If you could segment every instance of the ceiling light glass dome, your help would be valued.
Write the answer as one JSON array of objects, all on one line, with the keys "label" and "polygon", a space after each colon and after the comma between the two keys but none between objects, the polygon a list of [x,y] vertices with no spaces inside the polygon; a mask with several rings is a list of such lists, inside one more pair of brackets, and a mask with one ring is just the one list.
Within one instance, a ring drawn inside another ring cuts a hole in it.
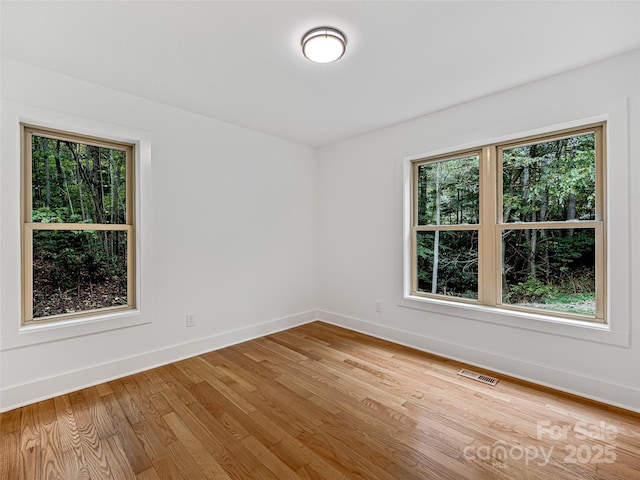
[{"label": "ceiling light glass dome", "polygon": [[331,63],[341,58],[345,54],[347,41],[345,35],[340,31],[332,27],[318,27],[307,32],[303,37],[301,43],[304,56],[315,63]]}]

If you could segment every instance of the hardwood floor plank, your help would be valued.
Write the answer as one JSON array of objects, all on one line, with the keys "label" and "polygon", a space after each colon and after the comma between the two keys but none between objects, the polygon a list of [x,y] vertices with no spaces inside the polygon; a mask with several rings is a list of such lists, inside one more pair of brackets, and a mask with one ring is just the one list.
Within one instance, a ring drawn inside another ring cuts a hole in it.
[{"label": "hardwood floor plank", "polygon": [[[100,438],[108,438],[112,436],[116,433],[112,420],[105,407],[103,400],[104,397],[100,395],[99,390],[94,387],[83,390],[85,400],[89,410],[89,414],[95,424],[96,430]],[[107,388],[102,390],[106,392]]]},{"label": "hardwood floor plank", "polygon": [[61,447],[64,453],[69,451],[77,453],[79,457],[81,453],[81,446],[79,434],[71,404],[67,395],[54,397],[54,403],[56,407],[58,430]]},{"label": "hardwood floor plank", "polygon": [[0,434],[20,432],[21,428],[21,419],[24,409],[19,408],[6,412],[0,414]]},{"label": "hardwood floor plank", "polygon": [[91,480],[88,470],[81,457],[78,457],[74,451],[70,450],[62,452],[62,479],[67,480]]},{"label": "hardwood floor plank", "polygon": [[[205,426],[207,431],[215,438],[217,443],[224,446],[222,452],[218,449],[215,451],[221,453],[219,460],[226,468],[231,466],[234,460],[240,460],[243,466],[250,470],[258,466],[260,463],[252,452],[244,448],[241,444],[241,440],[247,436],[246,434],[240,435],[235,435],[229,431],[212,415],[200,404],[197,403],[189,405],[189,409],[198,419],[200,423]],[[202,382],[200,385],[204,388],[203,392],[214,392],[206,382]],[[228,461],[231,458],[232,462]]]},{"label": "hardwood floor plank", "polygon": [[85,462],[79,433],[69,396],[64,395],[54,398],[60,446],[62,453],[64,478],[83,480],[90,478]]},{"label": "hardwood floor plank", "polygon": [[210,471],[208,466],[204,465],[208,472],[206,475],[204,472],[195,460],[186,446],[179,442],[175,442],[167,447],[168,454],[184,478],[189,479],[202,479],[209,478]]},{"label": "hardwood floor plank", "polygon": [[118,480],[135,480],[135,473],[129,461],[119,437],[116,435],[105,439],[105,455],[109,464],[109,468],[114,478]]},{"label": "hardwood floor plank", "polygon": [[120,405],[120,407],[126,416],[129,423],[133,425],[145,420],[143,413],[125,386],[125,379],[117,379],[109,383],[114,393],[114,398],[116,398]]},{"label": "hardwood floor plank", "polygon": [[184,476],[181,472],[178,467],[175,463],[170,457],[168,452],[166,452],[166,456],[161,457],[153,462],[154,464],[154,469],[160,479],[161,480],[192,480],[192,478]]},{"label": "hardwood floor plank", "polygon": [[314,464],[305,464],[299,468],[296,472],[299,479],[306,480],[322,480],[330,478],[332,479],[335,478],[345,479],[348,478],[340,473],[341,477],[330,476],[325,472],[321,469],[317,469]]},{"label": "hardwood floor plank", "polygon": [[205,381],[221,394],[218,401],[234,407],[246,414],[251,414],[256,408],[248,402],[242,396],[232,389],[219,378],[219,371],[208,362],[201,358],[197,358],[190,364],[183,368],[195,368],[200,369]]},{"label": "hardwood floor plank", "polygon": [[163,445],[168,445],[173,443],[177,440],[175,436],[168,427],[160,414],[156,409],[145,393],[139,389],[138,384],[135,382],[133,377],[128,377],[122,381],[133,405],[134,404],[142,419],[148,423],[156,433],[156,437],[161,441]]},{"label": "hardwood floor plank", "polygon": [[140,386],[142,388],[151,395],[160,394],[164,391],[167,387],[166,383],[161,379],[158,372],[163,367],[160,367],[142,372],[135,375],[136,380]]},{"label": "hardwood floor plank", "polygon": [[120,403],[116,399],[115,394],[108,394],[101,398],[104,405],[104,410],[110,419],[113,426],[113,431],[119,438],[126,456],[134,473],[138,473],[151,468],[151,463],[148,456],[133,427],[128,421],[125,413],[122,411]]},{"label": "hardwood floor plank", "polygon": [[191,394],[184,384],[191,385],[191,383],[184,379],[184,375],[173,365],[168,365],[154,370],[154,372],[164,384],[162,394],[170,404],[177,402],[184,404],[190,404],[197,401]]},{"label": "hardwood floor plank", "polygon": [[35,479],[44,478],[42,470],[42,452],[40,448],[40,443],[25,448],[20,451],[20,478],[27,479],[33,478]]},{"label": "hardwood floor plank", "polygon": [[295,352],[303,356],[304,358],[315,361],[319,361],[323,358],[321,354],[317,353],[313,348],[309,348],[309,344],[312,344],[309,338],[303,338],[300,336],[290,335],[292,336],[287,335],[288,332],[280,332],[276,335],[270,335],[265,337],[270,341],[279,345],[293,352]]},{"label": "hardwood floor plank", "polygon": [[14,480],[20,478],[21,451],[20,446],[20,431],[3,431],[0,436],[0,480]]},{"label": "hardwood floor plank", "polygon": [[252,470],[250,478],[258,480],[281,480],[267,468],[263,465],[261,465]]},{"label": "hardwood floor plank", "polygon": [[315,322],[0,414],[0,480],[121,480],[234,480],[261,479],[400,480],[440,479],[630,480],[640,473],[640,415],[495,374],[501,380],[494,388],[456,375],[461,367],[490,372],[320,322]]},{"label": "hardwood floor plank", "polygon": [[135,466],[141,467],[150,463],[153,465],[164,456],[164,447],[151,428],[146,422],[142,422],[131,426],[142,450],[132,451],[127,448],[127,454],[130,459],[138,459],[138,461],[130,460],[135,471],[140,469]]},{"label": "hardwood floor plank", "polygon": [[221,466],[217,462],[211,454],[184,423],[180,419],[175,412],[166,415],[165,419],[179,441],[190,453],[193,459],[203,472],[204,478],[225,480],[230,478]]},{"label": "hardwood floor plank", "polygon": [[253,453],[262,464],[266,468],[279,479],[295,477],[295,472],[268,448],[254,437],[252,435],[244,438],[241,442],[244,447]]},{"label": "hardwood floor plank", "polygon": [[175,410],[179,418],[202,444],[217,462],[232,479],[250,478],[250,468],[257,463],[254,457],[248,455],[226,436],[214,417],[210,415],[202,405],[194,403],[188,406],[184,405],[176,405]]},{"label": "hardwood floor plank", "polygon": [[105,453],[106,444],[98,435],[97,429],[89,412],[89,408],[83,398],[79,396],[75,396],[75,403],[72,402],[72,408],[75,421],[78,430],[82,454],[84,461],[91,478],[109,479],[113,478]]},{"label": "hardwood floor plank", "polygon": [[21,435],[21,444],[20,449],[24,451],[27,450],[32,449],[40,444],[40,421],[38,408],[38,404],[31,404],[33,405],[28,405],[22,408],[21,423],[20,427]]},{"label": "hardwood floor plank", "polygon": [[104,396],[109,395],[114,393],[109,383],[101,383],[103,384],[99,384],[94,387],[100,396]]},{"label": "hardwood floor plank", "polygon": [[41,428],[41,440],[40,447],[42,451],[42,455],[40,460],[42,464],[40,468],[43,478],[54,480],[58,479],[65,480],[63,462],[64,462],[60,439],[59,439],[57,422],[55,420],[43,424]]},{"label": "hardwood floor plank", "polygon": [[150,469],[143,471],[136,475],[136,480],[160,480],[160,478],[157,474],[154,468],[150,468]]}]

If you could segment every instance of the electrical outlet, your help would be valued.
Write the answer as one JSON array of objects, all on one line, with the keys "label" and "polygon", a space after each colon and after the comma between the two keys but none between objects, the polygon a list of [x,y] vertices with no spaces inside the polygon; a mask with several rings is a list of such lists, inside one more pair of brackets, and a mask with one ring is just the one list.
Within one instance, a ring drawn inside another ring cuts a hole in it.
[{"label": "electrical outlet", "polygon": [[375,304],[375,311],[378,313],[382,313],[382,302],[380,301],[376,301]]},{"label": "electrical outlet", "polygon": [[192,313],[186,315],[186,327],[194,327],[196,324],[196,315]]}]

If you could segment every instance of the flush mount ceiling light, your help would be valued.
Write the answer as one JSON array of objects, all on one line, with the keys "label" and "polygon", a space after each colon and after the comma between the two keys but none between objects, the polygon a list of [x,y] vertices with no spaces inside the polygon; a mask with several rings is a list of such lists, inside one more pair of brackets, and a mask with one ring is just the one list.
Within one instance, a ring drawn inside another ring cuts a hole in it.
[{"label": "flush mount ceiling light", "polygon": [[328,63],[333,62],[341,58],[345,54],[347,40],[345,34],[338,30],[332,27],[318,27],[307,32],[302,38],[301,44],[303,53],[306,58],[316,63]]}]

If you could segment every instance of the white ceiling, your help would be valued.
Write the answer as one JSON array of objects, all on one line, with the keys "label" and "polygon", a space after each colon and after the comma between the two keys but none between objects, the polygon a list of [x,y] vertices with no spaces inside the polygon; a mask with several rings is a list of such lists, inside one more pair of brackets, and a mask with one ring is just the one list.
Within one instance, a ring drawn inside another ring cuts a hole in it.
[{"label": "white ceiling", "polygon": [[[587,1],[549,2],[422,1],[326,2],[219,1],[63,2],[1,1],[1,35],[2,55],[95,83],[307,145],[321,146],[586,64],[640,47],[640,2]],[[345,58],[333,64],[315,65],[301,56],[299,39],[309,28],[326,25],[338,27],[349,36]]]}]

